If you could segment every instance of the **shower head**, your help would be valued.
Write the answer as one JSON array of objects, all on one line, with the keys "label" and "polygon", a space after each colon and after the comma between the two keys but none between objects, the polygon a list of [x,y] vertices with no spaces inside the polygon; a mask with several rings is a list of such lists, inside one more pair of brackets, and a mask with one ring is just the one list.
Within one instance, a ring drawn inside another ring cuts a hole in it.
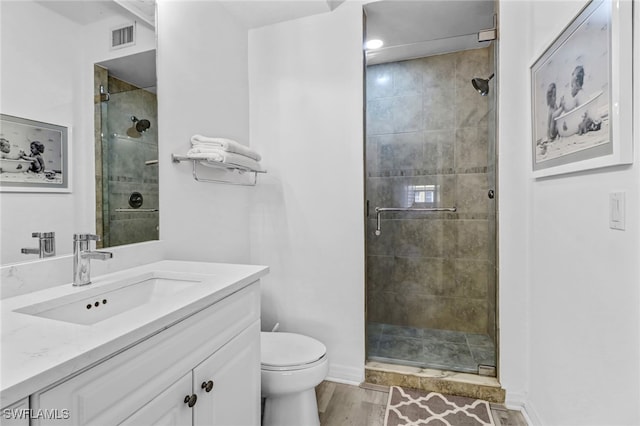
[{"label": "shower head", "polygon": [[146,119],[142,119],[137,122],[135,127],[137,131],[142,133],[143,132],[147,131],[151,126],[150,121]]},{"label": "shower head", "polygon": [[471,82],[473,86],[482,96],[486,96],[488,94],[489,90],[489,81],[493,78],[495,74],[491,74],[488,79],[476,78],[472,78]]},{"label": "shower head", "polygon": [[131,120],[133,123],[132,127],[127,130],[127,134],[131,137],[138,138],[142,136],[141,133],[146,132],[151,126],[150,121],[146,119],[139,120],[136,116],[131,116]]}]

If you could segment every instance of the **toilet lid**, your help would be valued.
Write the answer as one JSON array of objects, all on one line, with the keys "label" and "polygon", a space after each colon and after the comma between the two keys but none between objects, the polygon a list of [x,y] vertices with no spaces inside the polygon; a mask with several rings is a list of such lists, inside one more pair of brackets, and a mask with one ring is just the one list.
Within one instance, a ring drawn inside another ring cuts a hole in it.
[{"label": "toilet lid", "polygon": [[312,363],[322,358],[326,353],[326,348],[324,344],[310,337],[294,333],[280,332],[261,332],[261,362],[263,366],[278,367],[283,367],[294,366]]}]

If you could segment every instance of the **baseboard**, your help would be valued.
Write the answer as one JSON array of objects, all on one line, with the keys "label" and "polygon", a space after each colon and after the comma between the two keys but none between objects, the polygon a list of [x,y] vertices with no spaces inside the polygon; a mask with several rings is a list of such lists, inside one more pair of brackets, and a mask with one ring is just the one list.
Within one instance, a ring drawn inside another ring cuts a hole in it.
[{"label": "baseboard", "polygon": [[345,380],[345,379],[328,376],[325,380],[325,381],[354,386],[360,386],[362,382],[359,382],[351,380]]},{"label": "baseboard", "polygon": [[543,424],[541,419],[537,412],[531,403],[525,403],[522,410],[522,413],[525,419],[530,426],[539,425]]},{"label": "baseboard", "polygon": [[535,409],[530,402],[527,401],[526,394],[522,393],[517,393],[507,392],[507,398],[505,402],[505,407],[512,410],[516,410],[520,411],[529,426],[541,425],[542,423]]},{"label": "baseboard", "polygon": [[525,405],[526,401],[526,396],[524,393],[512,392],[507,390],[506,395],[505,402],[504,404],[507,409],[522,411]]},{"label": "baseboard", "polygon": [[341,365],[330,364],[328,375],[326,379],[327,380],[340,383],[354,385],[360,385],[364,380],[364,366],[361,368],[352,367]]}]

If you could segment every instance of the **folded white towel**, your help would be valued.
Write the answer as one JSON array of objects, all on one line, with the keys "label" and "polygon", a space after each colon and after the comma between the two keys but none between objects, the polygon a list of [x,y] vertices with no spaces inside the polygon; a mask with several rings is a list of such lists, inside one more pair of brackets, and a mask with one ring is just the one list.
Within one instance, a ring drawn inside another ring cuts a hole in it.
[{"label": "folded white towel", "polygon": [[235,153],[246,156],[259,162],[262,159],[260,154],[248,147],[230,139],[209,137],[198,135],[193,135],[191,138],[192,147],[205,149],[214,148],[219,148],[225,151]]},{"label": "folded white towel", "polygon": [[208,150],[208,152],[200,152],[200,150],[193,148],[187,152],[187,157],[191,159],[202,160],[208,162],[217,162],[240,167],[254,171],[262,171],[263,169],[259,163],[251,158],[231,152],[224,151],[220,149],[217,150],[213,149]]}]

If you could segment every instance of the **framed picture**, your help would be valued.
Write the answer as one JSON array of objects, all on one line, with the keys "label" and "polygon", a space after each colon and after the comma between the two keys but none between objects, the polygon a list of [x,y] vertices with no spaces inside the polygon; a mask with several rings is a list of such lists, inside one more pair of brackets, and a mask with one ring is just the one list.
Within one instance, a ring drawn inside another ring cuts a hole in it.
[{"label": "framed picture", "polygon": [[69,154],[68,128],[63,126],[26,119],[3,114],[0,114],[0,191],[5,192],[71,192]]},{"label": "framed picture", "polygon": [[532,119],[532,153],[534,178],[618,165],[632,163],[632,13],[630,1],[610,0],[591,0],[535,62],[531,67]]}]

